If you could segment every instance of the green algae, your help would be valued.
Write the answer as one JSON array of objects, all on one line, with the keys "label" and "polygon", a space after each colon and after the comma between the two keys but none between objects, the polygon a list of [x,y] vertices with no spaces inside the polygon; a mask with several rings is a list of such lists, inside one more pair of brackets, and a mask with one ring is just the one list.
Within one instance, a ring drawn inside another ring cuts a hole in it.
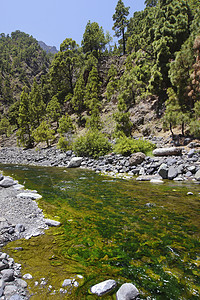
[{"label": "green algae", "polygon": [[[27,240],[21,240],[8,244],[5,248],[16,261],[22,264],[22,274],[30,273],[34,276],[29,285],[34,299],[97,299],[97,297],[90,294],[89,289],[92,285],[109,278],[116,279],[120,284],[124,282],[133,282],[140,291],[142,299],[194,299],[199,299],[200,295],[199,280],[199,252],[200,247],[199,236],[199,219],[200,197],[197,185],[168,182],[160,186],[138,182],[131,180],[127,181],[100,176],[92,172],[83,170],[67,170],[55,168],[46,168],[11,166],[1,166],[4,172],[18,179],[30,189],[35,189],[44,196],[38,203],[47,216],[60,220],[62,224],[61,227],[48,230],[45,235]],[[67,288],[67,294],[60,294],[59,290],[65,278],[76,279],[79,283],[78,288]],[[35,287],[35,281],[40,282],[44,276],[47,280],[47,285],[43,286],[39,284]],[[114,299],[114,295],[105,295],[103,299]],[[23,247],[24,251],[15,251],[14,248],[19,246]],[[193,191],[192,197],[187,195],[187,191]],[[52,290],[56,290],[56,295],[51,295]],[[77,274],[81,274],[83,279],[77,278]],[[51,291],[47,290],[50,284],[52,287]]]}]

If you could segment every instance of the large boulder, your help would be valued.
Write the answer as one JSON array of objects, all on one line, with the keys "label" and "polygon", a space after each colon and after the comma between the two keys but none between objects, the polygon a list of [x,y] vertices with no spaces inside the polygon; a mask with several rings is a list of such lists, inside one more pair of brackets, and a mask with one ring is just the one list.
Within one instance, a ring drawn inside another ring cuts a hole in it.
[{"label": "large boulder", "polygon": [[182,148],[172,147],[168,147],[170,148],[158,148],[154,150],[153,151],[153,155],[158,156],[165,156],[180,155],[182,154]]},{"label": "large boulder", "polygon": [[114,289],[117,285],[116,281],[109,279],[111,280],[107,280],[99,283],[93,286],[92,286],[90,290],[92,294],[95,294],[100,297]]},{"label": "large boulder", "polygon": [[167,165],[163,163],[163,165],[162,163],[158,170],[158,174],[164,179],[167,179],[168,177],[168,166]]},{"label": "large boulder", "polygon": [[0,182],[0,186],[2,187],[6,187],[4,188],[12,186],[16,183],[15,182],[12,178],[8,177],[3,177],[2,181],[1,179]]},{"label": "large boulder", "polygon": [[177,177],[178,173],[178,171],[177,167],[171,166],[170,165],[168,172],[168,179],[172,180]]},{"label": "large boulder", "polygon": [[73,168],[80,167],[83,159],[82,157],[73,157],[70,161],[67,167],[68,168]]},{"label": "large boulder", "polygon": [[129,164],[132,166],[135,166],[141,163],[145,160],[146,155],[145,154],[141,152],[137,152],[137,153],[132,154],[129,160]]},{"label": "large boulder", "polygon": [[116,299],[119,300],[134,300],[139,299],[139,292],[137,288],[131,283],[126,283],[122,285],[118,291],[116,295]]},{"label": "large boulder", "polygon": [[198,181],[200,181],[200,170],[198,170],[195,175],[195,179]]},{"label": "large boulder", "polygon": [[32,192],[21,192],[23,193],[19,193],[17,196],[17,198],[29,198],[33,200],[37,200],[42,198],[42,196],[36,193]]}]

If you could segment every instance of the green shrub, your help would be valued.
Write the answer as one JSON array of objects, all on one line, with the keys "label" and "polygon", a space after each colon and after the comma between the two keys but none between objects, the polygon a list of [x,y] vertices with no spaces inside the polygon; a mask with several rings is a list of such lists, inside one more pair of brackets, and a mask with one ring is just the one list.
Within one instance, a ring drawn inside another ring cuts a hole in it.
[{"label": "green shrub", "polygon": [[141,152],[145,153],[146,154],[151,151],[156,147],[154,144],[146,140],[141,139],[137,140],[132,139],[125,136],[118,138],[114,148],[114,152],[119,153],[125,156],[128,156],[132,154],[132,153]]},{"label": "green shrub", "polygon": [[98,157],[106,154],[110,151],[111,151],[112,147],[108,140],[100,131],[96,130],[94,131],[90,131],[85,135],[80,137],[75,141],[73,145],[73,149],[76,154],[80,156],[85,156],[89,157],[98,158]]},{"label": "green shrub", "polygon": [[62,150],[67,151],[72,149],[72,145],[70,141],[68,140],[63,136],[61,136],[58,141],[57,148]]}]

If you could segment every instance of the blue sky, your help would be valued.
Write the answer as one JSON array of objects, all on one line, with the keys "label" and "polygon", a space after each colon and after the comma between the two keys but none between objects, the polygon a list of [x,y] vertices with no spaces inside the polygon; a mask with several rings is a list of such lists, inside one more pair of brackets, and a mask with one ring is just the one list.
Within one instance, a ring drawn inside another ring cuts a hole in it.
[{"label": "blue sky", "polygon": [[[1,0],[0,32],[1,33],[9,34],[14,31],[19,30],[29,34],[38,40],[41,40],[51,46],[56,46],[58,50],[60,45],[65,38],[72,38],[80,45],[85,28],[88,21],[95,22],[102,26],[105,32],[108,30],[113,37],[114,33],[112,30],[113,23],[112,16],[114,13],[118,0]],[[123,0],[125,6],[130,6],[130,13],[129,17],[133,15],[133,12],[142,10],[145,8],[144,1],[140,0]]]}]

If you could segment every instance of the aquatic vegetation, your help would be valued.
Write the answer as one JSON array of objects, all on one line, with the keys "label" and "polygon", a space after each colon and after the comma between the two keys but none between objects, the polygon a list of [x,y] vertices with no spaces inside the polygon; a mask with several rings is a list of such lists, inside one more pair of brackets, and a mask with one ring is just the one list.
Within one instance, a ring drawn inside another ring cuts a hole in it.
[{"label": "aquatic vegetation", "polygon": [[[26,180],[26,188],[37,189],[39,193],[43,195],[43,199],[39,200],[39,205],[48,216],[59,219],[63,223],[61,227],[48,230],[45,235],[25,241],[17,241],[6,246],[6,250],[18,261],[22,264],[24,273],[31,273],[34,278],[30,283],[31,292],[35,293],[34,299],[47,295],[50,300],[51,294],[47,287],[34,286],[34,281],[38,281],[44,276],[57,292],[61,288],[63,280],[67,278],[75,278],[78,273],[84,277],[79,282],[79,287],[71,289],[67,293],[62,295],[63,299],[95,299],[96,296],[90,295],[89,288],[94,284],[107,279],[112,278],[120,282],[133,282],[141,292],[141,299],[147,299],[148,295],[154,299],[199,299],[200,295],[199,279],[200,250],[199,233],[200,225],[198,219],[200,196],[198,192],[198,185],[167,182],[161,186],[138,182],[131,180],[109,179],[86,170],[65,170],[61,168],[38,168],[30,167],[25,170],[21,167],[5,166],[1,169],[8,174],[22,181]],[[21,252],[16,252],[14,248],[19,245],[25,249]],[[53,299],[61,299],[59,294],[55,294]],[[113,295],[108,295],[103,299],[113,299]],[[193,195],[188,197],[187,192],[192,190]]]}]

